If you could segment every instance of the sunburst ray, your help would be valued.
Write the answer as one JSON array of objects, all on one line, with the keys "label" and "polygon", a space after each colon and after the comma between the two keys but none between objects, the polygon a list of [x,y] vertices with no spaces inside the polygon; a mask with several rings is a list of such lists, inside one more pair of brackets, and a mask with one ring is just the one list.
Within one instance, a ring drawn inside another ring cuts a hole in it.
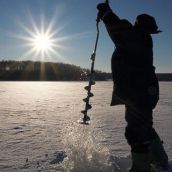
[{"label": "sunburst ray", "polygon": [[66,42],[72,39],[79,39],[79,38],[89,34],[90,32],[79,33],[75,34],[62,36],[60,33],[61,32],[65,29],[64,25],[62,26],[57,25],[59,14],[58,16],[57,12],[56,10],[54,16],[49,20],[51,21],[46,21],[44,15],[41,15],[39,24],[36,21],[33,17],[29,11],[28,16],[29,21],[27,25],[19,21],[18,20],[18,24],[22,30],[22,33],[23,33],[24,30],[24,34],[17,34],[13,34],[14,37],[18,39],[22,40],[22,47],[28,48],[27,49],[27,51],[23,54],[24,58],[39,59],[43,61],[45,61],[48,59],[52,59],[52,61],[55,61],[68,62],[70,61],[61,55],[60,50],[63,49],[70,49],[73,47],[69,47],[65,46],[65,42]]}]

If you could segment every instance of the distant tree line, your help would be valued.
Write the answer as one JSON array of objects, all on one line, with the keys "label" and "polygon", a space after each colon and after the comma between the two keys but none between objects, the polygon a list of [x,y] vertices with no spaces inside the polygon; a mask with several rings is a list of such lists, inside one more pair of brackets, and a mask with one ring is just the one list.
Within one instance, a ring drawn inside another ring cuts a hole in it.
[{"label": "distant tree line", "polygon": [[[49,62],[31,61],[11,61],[13,60],[6,61],[2,60],[1,62],[0,60],[0,81],[86,81],[89,79],[88,77],[90,73],[90,69],[81,68],[81,67],[70,64],[58,63]],[[96,70],[94,75],[94,79],[98,81],[105,81],[113,79],[111,73],[108,73]],[[159,81],[172,81],[172,73],[158,73],[157,76]]]},{"label": "distant tree line", "polygon": [[[4,61],[0,61],[0,81],[84,81],[88,80],[88,75],[90,74],[90,70],[88,69],[81,68],[81,67],[69,64],[60,63],[33,61],[6,61],[2,60]],[[95,80],[103,81],[112,79],[111,78],[111,73],[102,72],[96,70],[94,77]]]}]

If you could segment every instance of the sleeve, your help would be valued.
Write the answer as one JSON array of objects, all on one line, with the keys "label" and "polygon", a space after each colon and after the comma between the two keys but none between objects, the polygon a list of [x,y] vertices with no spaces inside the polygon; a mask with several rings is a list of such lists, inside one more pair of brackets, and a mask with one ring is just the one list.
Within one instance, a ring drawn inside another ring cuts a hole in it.
[{"label": "sleeve", "polygon": [[128,21],[124,19],[120,19],[116,14],[111,11],[112,12],[107,13],[103,18],[103,21],[106,27],[108,33],[110,37],[115,44],[119,44],[120,42],[121,33],[122,34],[126,33],[127,32],[132,28],[133,28],[132,24]]}]

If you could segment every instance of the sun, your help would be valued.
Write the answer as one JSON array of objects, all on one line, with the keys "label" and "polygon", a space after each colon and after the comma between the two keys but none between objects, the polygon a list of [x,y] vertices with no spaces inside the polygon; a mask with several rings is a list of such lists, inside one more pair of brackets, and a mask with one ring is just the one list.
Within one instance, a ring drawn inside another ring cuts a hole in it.
[{"label": "sun", "polygon": [[33,46],[35,46],[35,48],[39,51],[44,52],[51,49],[53,44],[53,40],[49,37],[51,36],[49,36],[44,33],[36,35],[35,36],[33,39]]},{"label": "sun", "polygon": [[61,26],[57,19],[60,18],[58,14],[58,9],[56,14],[56,11],[52,17],[53,18],[46,19],[43,13],[40,18],[37,22],[29,11],[28,17],[29,20],[24,23],[20,21],[17,21],[17,24],[19,27],[20,34],[18,34],[12,33],[12,36],[16,38],[21,40],[21,46],[24,53],[21,56],[22,60],[24,59],[28,59],[46,61],[57,61],[70,63],[69,59],[65,57],[61,53],[61,52],[65,52],[65,53],[72,49],[72,48],[71,44],[70,47],[66,46],[70,40],[77,39],[82,37],[88,34],[87,32],[78,33],[67,35],[64,34],[66,25],[69,23],[65,23]]},{"label": "sun", "polygon": [[22,58],[32,58],[32,60],[51,61],[59,60],[62,61],[67,62],[68,60],[63,57],[60,53],[60,49],[64,49],[68,48],[64,45],[66,40],[70,39],[70,36],[62,36],[60,35],[63,30],[63,26],[59,26],[57,29],[57,19],[55,14],[49,21],[45,20],[45,17],[40,18],[39,22],[36,22],[31,14],[28,14],[29,20],[30,21],[26,21],[27,25],[22,22],[18,21],[17,22],[17,23],[20,27],[23,34],[12,34],[13,36],[22,41],[22,47],[26,50],[22,56]]}]

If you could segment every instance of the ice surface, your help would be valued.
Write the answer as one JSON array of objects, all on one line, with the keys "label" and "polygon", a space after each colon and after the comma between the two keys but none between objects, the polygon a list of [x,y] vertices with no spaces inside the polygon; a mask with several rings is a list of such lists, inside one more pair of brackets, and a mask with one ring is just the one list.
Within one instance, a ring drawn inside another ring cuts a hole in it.
[{"label": "ice surface", "polygon": [[[81,125],[76,122],[81,116],[80,111],[84,109],[84,103],[82,100],[86,95],[84,88],[88,83],[84,82],[0,82],[0,95],[1,99],[0,114],[0,172],[127,172],[130,165],[130,149],[124,137],[124,131],[126,123],[124,119],[124,106],[110,107],[112,87],[112,82],[97,82],[92,91],[95,96],[90,100],[93,107],[89,112],[91,119],[90,125]],[[164,144],[170,159],[172,159],[172,139],[171,135],[172,125],[172,82],[160,82],[160,100],[157,107],[154,112],[154,125],[164,142]]]}]

